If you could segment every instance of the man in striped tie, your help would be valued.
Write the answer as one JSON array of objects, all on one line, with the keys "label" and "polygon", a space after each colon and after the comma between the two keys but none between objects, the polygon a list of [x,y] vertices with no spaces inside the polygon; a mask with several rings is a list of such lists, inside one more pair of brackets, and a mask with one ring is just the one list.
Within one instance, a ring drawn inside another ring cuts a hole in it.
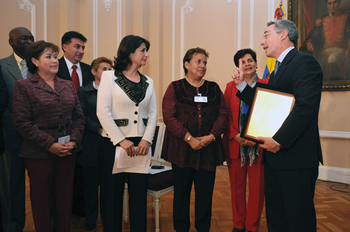
[{"label": "man in striped tie", "polygon": [[12,108],[12,101],[15,81],[31,77],[32,74],[28,72],[27,66],[25,60],[25,55],[26,49],[34,40],[32,33],[26,28],[22,27],[18,27],[11,30],[9,34],[9,43],[13,50],[13,54],[6,58],[0,59],[1,72],[7,88],[8,95],[5,109],[1,118],[3,126],[3,131],[0,131],[4,135],[5,151],[0,158],[0,199],[2,211],[3,223],[3,227],[4,231],[23,231],[25,223],[25,170],[23,161],[19,156],[19,152],[22,140],[16,133],[13,121]]}]

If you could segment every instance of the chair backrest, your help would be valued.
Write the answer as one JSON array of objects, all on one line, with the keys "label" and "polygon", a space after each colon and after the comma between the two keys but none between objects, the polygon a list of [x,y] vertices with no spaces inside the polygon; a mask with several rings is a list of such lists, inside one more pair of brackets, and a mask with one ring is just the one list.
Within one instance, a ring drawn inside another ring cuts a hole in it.
[{"label": "chair backrest", "polygon": [[164,131],[163,129],[164,125],[163,123],[157,123],[154,136],[153,139],[151,147],[152,149],[152,164],[158,163],[158,158],[159,150],[161,153],[163,141]]},{"label": "chair backrest", "polygon": [[157,164],[163,165],[161,164],[166,163],[170,164],[170,163],[162,158],[162,150],[164,138],[165,133],[166,129],[166,127],[164,123],[162,135],[162,140],[160,144],[160,148],[159,146],[157,157],[158,157],[157,162]]}]

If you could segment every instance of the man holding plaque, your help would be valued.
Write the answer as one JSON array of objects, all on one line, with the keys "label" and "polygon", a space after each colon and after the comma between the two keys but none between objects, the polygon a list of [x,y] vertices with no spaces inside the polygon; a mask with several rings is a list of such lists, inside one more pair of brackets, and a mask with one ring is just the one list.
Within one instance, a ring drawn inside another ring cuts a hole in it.
[{"label": "man holding plaque", "polygon": [[[272,137],[256,137],[263,144],[259,145],[264,148],[265,176],[265,195],[267,224],[270,232],[279,231],[289,232],[300,231],[316,231],[316,215],[313,201],[316,181],[318,176],[318,170],[319,162],[323,163],[318,126],[318,117],[323,76],[321,68],[316,59],[309,54],[301,53],[295,48],[298,38],[298,30],[293,22],[286,20],[280,20],[273,22],[269,22],[263,36],[262,45],[267,57],[277,58],[275,70],[271,75],[268,85],[283,91],[292,93],[295,99],[295,103],[293,108],[282,125]],[[250,106],[254,96],[255,89],[250,88],[244,80],[244,75],[240,65],[232,76],[239,90],[236,95]]]}]

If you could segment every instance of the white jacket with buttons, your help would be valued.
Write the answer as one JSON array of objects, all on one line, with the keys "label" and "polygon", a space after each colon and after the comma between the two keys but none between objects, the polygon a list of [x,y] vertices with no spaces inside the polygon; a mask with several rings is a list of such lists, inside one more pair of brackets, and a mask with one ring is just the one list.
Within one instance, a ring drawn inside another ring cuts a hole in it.
[{"label": "white jacket with buttons", "polygon": [[[102,126],[105,132],[102,135],[110,138],[112,143],[116,145],[127,137],[139,137],[151,143],[153,138],[157,121],[157,104],[153,80],[145,75],[148,85],[144,99],[139,103],[137,104],[131,100],[115,81],[117,78],[114,74],[115,70],[103,72],[98,92],[97,103],[97,115]],[[128,126],[117,126],[114,120],[123,120],[128,118]],[[148,119],[147,125],[146,127],[142,119]]]}]

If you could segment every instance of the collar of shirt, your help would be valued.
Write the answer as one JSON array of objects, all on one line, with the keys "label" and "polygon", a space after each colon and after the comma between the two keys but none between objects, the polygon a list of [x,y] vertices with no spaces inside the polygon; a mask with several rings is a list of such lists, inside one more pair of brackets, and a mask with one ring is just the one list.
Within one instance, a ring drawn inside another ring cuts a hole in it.
[{"label": "collar of shirt", "polygon": [[14,56],[18,66],[21,71],[22,68],[22,66],[21,61],[24,60],[20,57],[15,53],[14,52]]},{"label": "collar of shirt", "polygon": [[[77,69],[76,70],[79,78],[80,86],[84,86],[83,85],[82,70],[80,64],[80,62],[74,65],[78,66],[77,67]],[[68,60],[65,56],[63,56],[66,62],[67,66],[70,76],[72,75],[73,69],[72,67],[74,64]]]},{"label": "collar of shirt", "polygon": [[277,60],[281,63],[282,63],[287,54],[293,49],[296,47],[292,46],[288,48],[282,52],[280,56],[279,56]]},{"label": "collar of shirt", "polygon": [[[73,71],[72,67],[74,64],[71,62],[64,56],[65,62],[66,60],[67,67],[70,72],[71,75],[72,69]],[[77,67],[77,71],[82,69],[80,67],[80,62],[76,64],[75,64]]]},{"label": "collar of shirt", "polygon": [[97,91],[99,87],[100,86],[96,86],[95,84],[95,81],[93,81],[93,86]]}]

